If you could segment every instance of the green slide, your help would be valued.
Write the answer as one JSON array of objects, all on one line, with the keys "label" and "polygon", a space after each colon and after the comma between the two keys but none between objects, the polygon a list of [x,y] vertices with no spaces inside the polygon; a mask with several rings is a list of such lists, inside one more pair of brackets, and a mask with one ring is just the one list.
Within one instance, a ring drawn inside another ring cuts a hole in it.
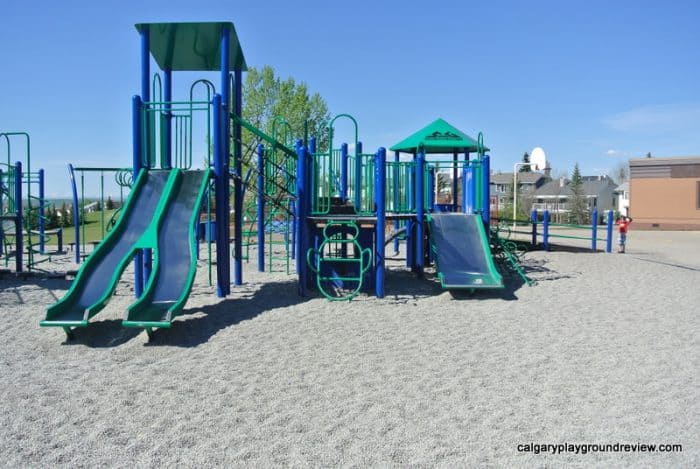
[{"label": "green slide", "polygon": [[501,276],[495,267],[484,225],[479,215],[469,215],[457,213],[431,214],[430,221],[432,249],[435,253],[439,279],[444,289],[488,289],[503,288],[504,284]]},{"label": "green slide", "polygon": [[155,239],[151,232],[152,220],[158,219],[172,196],[172,190],[180,175],[178,170],[141,170],[123,209],[123,213],[115,226],[82,265],[71,287],[61,300],[48,308],[46,317],[39,325],[46,327],[62,327],[70,337],[71,328],[87,326],[89,319],[103,309],[111,297],[121,275],[139,248],[155,248]]},{"label": "green slide", "polygon": [[174,189],[171,203],[166,207],[157,229],[157,238],[154,267],[144,294],[139,300],[130,306],[123,325],[129,327],[143,327],[150,333],[152,328],[169,328],[174,317],[181,313],[189,295],[193,284],[197,265],[197,252],[196,229],[199,219],[199,214],[208,184],[210,170],[206,171],[185,171]]}]

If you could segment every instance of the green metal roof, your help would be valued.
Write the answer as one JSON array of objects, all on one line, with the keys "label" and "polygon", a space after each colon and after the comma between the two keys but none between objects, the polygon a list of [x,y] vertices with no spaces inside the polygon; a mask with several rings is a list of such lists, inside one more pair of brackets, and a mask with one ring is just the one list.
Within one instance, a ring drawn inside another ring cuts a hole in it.
[{"label": "green metal roof", "polygon": [[[419,147],[423,145],[425,153],[451,153],[455,151],[464,151],[475,152],[479,149],[477,141],[470,137],[441,118],[437,120],[396,144],[389,149],[392,151],[398,151],[410,153],[417,152]],[[490,149],[484,146],[484,152]]]},{"label": "green metal roof", "polygon": [[220,71],[220,51],[221,35],[224,28],[230,29],[230,52],[229,57],[231,70],[248,70],[233,22],[204,22],[202,23],[142,23],[134,25],[140,33],[147,26],[149,33],[150,51],[160,68],[164,70],[181,71]]}]

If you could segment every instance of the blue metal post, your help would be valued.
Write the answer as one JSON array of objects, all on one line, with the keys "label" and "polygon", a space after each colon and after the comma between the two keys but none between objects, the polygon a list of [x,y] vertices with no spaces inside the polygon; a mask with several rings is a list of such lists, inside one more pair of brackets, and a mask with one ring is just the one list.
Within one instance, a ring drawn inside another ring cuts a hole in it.
[{"label": "blue metal post", "polygon": [[361,182],[362,174],[362,142],[357,142],[355,153],[355,166],[354,171],[355,175],[354,188],[354,203],[355,211],[357,212],[361,211],[361,198],[362,180]]},{"label": "blue metal post", "polygon": [[453,153],[452,184],[452,201],[453,209],[452,211],[456,213],[458,208],[458,157],[458,151],[454,150]]},{"label": "blue metal post", "polygon": [[[141,37],[141,99],[145,102],[149,102],[151,98],[150,93],[150,35],[148,26],[144,26],[140,33]],[[152,255],[151,250],[147,249],[142,251],[140,249],[135,257],[135,262],[139,263],[138,268],[135,264],[135,287],[134,292],[136,297],[140,297],[150,274],[150,270],[152,259]],[[138,169],[145,166],[150,168],[150,158],[148,158],[149,150],[152,136],[148,116],[140,116],[143,120],[142,125],[139,131],[143,133],[142,138],[142,150],[140,153],[141,162]],[[136,171],[133,176],[135,181],[138,174]],[[144,164],[144,159],[148,162]]]},{"label": "blue metal post", "polygon": [[347,199],[348,177],[348,147],[347,143],[342,143],[340,150],[340,158],[341,156],[340,165],[340,198],[342,203],[345,203]]},{"label": "blue metal post", "polygon": [[417,157],[416,180],[416,215],[417,221],[415,245],[416,247],[416,257],[415,261],[417,277],[422,278],[423,274],[424,258],[424,177],[425,155],[424,150],[421,146]]},{"label": "blue metal post", "polygon": [[23,270],[23,216],[22,193],[22,163],[18,161],[15,164],[15,195],[15,208],[16,212],[15,221],[15,228],[16,250],[15,256],[16,268],[16,273],[21,273]]},{"label": "blue metal post", "polygon": [[[75,263],[80,264],[80,244],[79,213],[79,201],[77,193],[77,186],[76,186],[74,170],[72,164],[68,164],[68,168],[71,182],[73,207],[73,222],[75,233],[74,237],[75,245]],[[65,214],[61,215],[65,217]]]},{"label": "blue metal post", "polygon": [[467,182],[467,176],[469,164],[469,153],[465,151],[464,156],[464,161],[462,169],[462,192],[461,196],[462,200],[462,209],[463,213],[467,214],[469,213],[467,205],[468,197],[467,193],[468,189]]},{"label": "blue metal post", "polygon": [[537,243],[537,211],[536,209],[532,209],[531,214],[532,233],[531,245],[534,249]]},{"label": "blue metal post", "polygon": [[172,114],[171,110],[172,92],[172,70],[163,70],[163,91],[165,104],[163,105],[165,117],[163,122],[164,126],[164,143],[163,141],[164,154],[160,156],[163,161],[161,161],[161,167],[169,169],[172,168]]},{"label": "blue metal post", "polygon": [[608,210],[607,214],[606,227],[606,252],[611,254],[612,250],[613,226],[613,210]]},{"label": "blue metal post", "polygon": [[[399,181],[400,167],[399,169],[400,156],[399,151],[394,151],[394,166],[392,171],[393,185],[392,189],[393,191],[393,196],[394,212],[398,212],[400,200],[400,190]],[[394,253],[399,253],[399,237],[396,235],[393,241]],[[394,232],[398,232],[400,228],[400,220],[394,219],[393,226]]]},{"label": "blue metal post", "polygon": [[216,94],[213,99],[213,129],[214,151],[214,167],[215,183],[216,205],[215,213],[216,227],[216,248],[217,276],[217,297],[226,297],[229,283],[226,273],[230,267],[229,258],[229,240],[222,237],[222,230],[219,225],[227,224],[228,216],[226,212],[226,205],[222,200],[222,194],[225,194],[225,187],[228,187],[228,175],[226,172],[224,161],[225,158],[223,144],[223,124],[222,119],[224,118],[221,95]]},{"label": "blue metal post", "polygon": [[265,205],[264,178],[265,166],[264,162],[265,152],[263,144],[258,144],[257,149],[257,211],[256,215],[257,219],[257,232],[258,254],[258,272],[264,272],[265,240],[265,218],[265,213],[264,209]]},{"label": "blue metal post", "polygon": [[[0,224],[0,254],[4,254],[4,233],[2,228],[2,224]],[[2,207],[4,206],[3,201],[3,193],[0,189],[0,214],[2,214]],[[0,169],[0,185],[2,185],[3,173],[2,169]]]},{"label": "blue metal post", "polygon": [[39,169],[38,172],[39,198],[39,213],[38,218],[39,240],[39,252],[44,255],[45,251],[45,187],[44,185],[45,179],[44,169]]},{"label": "blue metal post", "polygon": [[465,213],[472,215],[475,214],[475,204],[476,186],[475,175],[476,173],[474,165],[470,165],[466,170],[466,192],[466,196]]},{"label": "blue metal post", "polygon": [[544,210],[543,217],[543,246],[545,251],[549,251],[549,219],[550,219],[548,210]]},{"label": "blue metal post", "polygon": [[376,155],[375,164],[375,203],[377,207],[377,211],[375,261],[375,290],[377,298],[384,298],[385,256],[385,237],[386,175],[386,149],[381,147]]},{"label": "blue metal post", "polygon": [[594,208],[592,212],[591,229],[592,230],[591,235],[591,249],[594,251],[598,250],[597,249],[597,224],[598,212],[596,208]]},{"label": "blue metal post", "polygon": [[301,203],[301,197],[303,193],[303,176],[302,172],[303,168],[301,152],[302,142],[300,139],[295,142],[295,148],[297,156],[296,174],[297,176],[295,180],[296,184],[296,197],[294,201],[294,217],[293,238],[292,247],[293,258],[296,259],[296,271],[298,276],[300,276],[301,260],[300,256],[301,254],[299,243],[299,235],[301,223],[300,224],[302,210]]},{"label": "blue metal post", "polygon": [[234,261],[234,285],[242,285],[242,242],[243,202],[242,169],[240,139],[241,137],[239,119],[241,115],[241,80],[242,76],[240,70],[234,70],[234,92],[233,103],[234,109],[230,109],[231,98],[230,93],[230,44],[231,30],[227,27],[222,28],[220,62],[221,115],[222,161],[222,194],[217,190],[217,205],[221,202],[225,209],[222,214],[221,223],[217,217],[217,225],[220,229],[221,244],[225,247],[226,257],[222,275],[225,282],[224,295],[230,294],[231,276],[230,241],[230,187],[229,183],[230,163],[231,120],[229,116],[231,112],[235,115],[233,133],[234,147],[233,151],[234,165],[233,171],[234,175],[234,231],[233,235],[234,241],[233,257]]},{"label": "blue metal post", "polygon": [[[428,183],[428,201],[429,199],[428,210],[432,212],[435,210],[435,185],[436,172],[434,167],[431,167],[429,170],[430,177]],[[452,204],[455,212],[457,206],[456,201]]]},{"label": "blue metal post", "polygon": [[[314,169],[313,160],[311,156],[317,152],[317,144],[316,137],[311,137],[308,141],[308,151],[305,156],[307,160],[305,180],[306,181],[308,197],[306,203],[305,212],[307,216],[311,214],[314,206],[319,206],[315,204],[320,196],[321,194],[311,191]],[[326,176],[330,178],[330,175]],[[319,189],[318,185],[316,189]]]},{"label": "blue metal post", "polygon": [[[240,176],[234,180],[234,211],[236,215],[234,221],[234,236],[235,240],[234,249],[235,264],[234,265],[234,285],[241,285],[243,281],[242,272],[242,240],[243,218],[244,190],[240,177],[242,174],[242,130],[238,118],[233,124],[234,138],[234,173]],[[239,119],[242,115],[242,73],[239,69],[234,71],[235,92],[234,103],[234,113]],[[226,150],[228,155],[228,148],[229,135],[228,131],[229,125],[228,114],[226,114],[226,130],[227,128]],[[226,169],[228,174],[229,168],[229,159],[227,155],[226,162]],[[226,236],[229,237],[229,228],[227,222],[226,227]],[[229,194],[229,189],[227,189],[227,198]],[[227,201],[227,208],[230,206]],[[229,284],[230,282],[230,272],[229,275]]]},{"label": "blue metal post", "polygon": [[[487,229],[490,223],[490,199],[489,195],[490,173],[490,156],[485,154],[481,162],[482,174],[482,194],[478,195],[481,199],[482,203],[482,218]],[[487,234],[491,231],[487,230]]]},{"label": "blue metal post", "polygon": [[[144,142],[142,130],[142,101],[140,96],[134,96],[132,99],[132,161],[133,179],[135,182],[142,167],[142,157],[144,146]],[[71,174],[73,193],[74,217],[76,230],[75,245],[75,259],[76,263],[80,263],[80,242],[78,224],[79,226],[78,201],[77,192],[72,165],[69,165],[69,170]],[[134,262],[134,294],[137,298],[141,296],[143,289],[144,280],[143,275],[143,255],[141,250],[137,250]],[[143,42],[143,31],[142,33],[142,44]]]},{"label": "blue metal post", "polygon": [[308,269],[306,265],[306,242],[307,232],[306,234],[307,218],[306,209],[308,196],[306,179],[307,167],[306,148],[302,146],[300,140],[297,143],[297,176],[296,180],[297,184],[297,233],[296,237],[297,247],[297,270],[299,274],[299,293],[302,297],[305,292],[305,286],[307,281],[306,274]]}]

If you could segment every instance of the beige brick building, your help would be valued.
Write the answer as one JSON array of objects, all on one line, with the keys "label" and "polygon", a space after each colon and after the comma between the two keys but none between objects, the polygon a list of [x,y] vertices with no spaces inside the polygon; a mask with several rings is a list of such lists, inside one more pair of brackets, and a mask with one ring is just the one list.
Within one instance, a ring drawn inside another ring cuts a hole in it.
[{"label": "beige brick building", "polygon": [[634,220],[634,227],[644,229],[681,230],[700,230],[700,157],[654,158],[630,159],[630,215]]}]

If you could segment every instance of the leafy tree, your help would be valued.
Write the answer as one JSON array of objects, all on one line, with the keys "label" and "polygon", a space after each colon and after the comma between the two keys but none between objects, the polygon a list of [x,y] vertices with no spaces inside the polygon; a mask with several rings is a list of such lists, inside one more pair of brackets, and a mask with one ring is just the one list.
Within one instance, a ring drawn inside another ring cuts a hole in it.
[{"label": "leafy tree", "polygon": [[110,196],[109,195],[105,203],[105,209],[108,210],[113,210],[114,208],[114,203]]},{"label": "leafy tree", "polygon": [[531,166],[529,165],[530,161],[530,156],[528,152],[525,152],[522,158],[522,162],[527,164],[520,167],[519,172],[529,173],[532,172]]},{"label": "leafy tree", "polygon": [[588,214],[587,201],[583,191],[583,183],[578,164],[576,163],[571,177],[571,181],[569,187],[571,194],[569,202],[571,207],[570,212],[570,222],[581,224],[587,222]]}]

